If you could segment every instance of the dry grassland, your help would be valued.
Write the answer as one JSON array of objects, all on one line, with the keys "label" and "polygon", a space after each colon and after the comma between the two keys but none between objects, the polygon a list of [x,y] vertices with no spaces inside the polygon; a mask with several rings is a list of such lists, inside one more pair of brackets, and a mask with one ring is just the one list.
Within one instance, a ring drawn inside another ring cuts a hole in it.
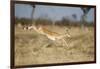
[{"label": "dry grassland", "polygon": [[[43,64],[60,63],[78,62],[87,61],[94,61],[94,28],[92,27],[88,27],[88,29],[84,30],[78,27],[71,27],[69,30],[69,32],[71,36],[70,38],[68,37],[66,37],[64,38],[68,44],[68,46],[64,45],[62,41],[60,40],[54,42],[49,39],[44,35],[39,34],[35,31],[34,30],[28,31],[30,30],[24,30],[20,28],[16,27],[15,30],[15,64],[16,66],[23,65],[28,65]],[[55,26],[56,27],[47,26],[47,28],[53,31],[55,31],[59,33],[65,33],[65,28],[67,27],[61,26],[63,27]]]}]

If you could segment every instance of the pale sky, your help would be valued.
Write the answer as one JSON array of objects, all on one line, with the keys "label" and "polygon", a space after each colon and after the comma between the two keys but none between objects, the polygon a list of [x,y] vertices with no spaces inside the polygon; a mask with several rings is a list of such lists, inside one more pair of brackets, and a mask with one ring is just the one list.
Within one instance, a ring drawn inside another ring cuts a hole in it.
[{"label": "pale sky", "polygon": [[[77,20],[80,20],[81,16],[83,13],[83,11],[79,8],[81,7],[76,7],[62,6],[56,6],[42,5],[36,5],[35,11],[34,14],[34,18],[37,18],[42,17],[49,18],[53,20],[60,20],[63,18],[61,17],[66,17],[72,19],[72,14],[76,14],[77,16]],[[31,17],[32,7],[30,5],[22,4],[16,4],[15,7],[15,16],[20,18],[24,18],[22,17],[26,18],[30,18]],[[93,8],[88,12],[87,17],[87,21],[94,21],[94,8]]]}]

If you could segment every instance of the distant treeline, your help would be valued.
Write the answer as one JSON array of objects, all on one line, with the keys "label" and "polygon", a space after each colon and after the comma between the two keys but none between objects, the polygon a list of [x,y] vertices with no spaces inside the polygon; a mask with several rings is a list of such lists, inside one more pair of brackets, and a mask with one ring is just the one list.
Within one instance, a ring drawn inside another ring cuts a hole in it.
[{"label": "distant treeline", "polygon": [[94,26],[94,22],[87,22],[77,21],[73,21],[69,19],[65,18],[62,18],[61,20],[53,22],[52,20],[43,18],[39,18],[35,19],[32,21],[31,19],[23,18],[15,18],[15,24],[19,24],[20,23],[22,25],[32,25],[30,24],[41,25],[39,24],[44,25],[53,25],[54,24],[60,26],[82,26],[80,25],[89,26]]}]

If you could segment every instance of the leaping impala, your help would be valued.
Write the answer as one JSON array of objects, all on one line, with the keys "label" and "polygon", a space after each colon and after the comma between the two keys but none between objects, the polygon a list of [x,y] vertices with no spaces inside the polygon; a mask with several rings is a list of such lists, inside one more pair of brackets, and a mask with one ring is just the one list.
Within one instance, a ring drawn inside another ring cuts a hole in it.
[{"label": "leaping impala", "polygon": [[68,47],[68,45],[65,40],[64,37],[71,37],[68,32],[66,34],[62,34],[55,32],[52,31],[44,27],[40,26],[39,27],[33,26],[33,29],[40,34],[44,35],[49,39],[53,41],[60,40],[62,40]]},{"label": "leaping impala", "polygon": [[[65,42],[67,46],[68,46],[65,40],[64,41],[64,37],[67,37],[65,36],[70,37],[70,35],[68,33],[64,34],[60,34],[56,32],[54,32],[41,26],[37,27],[34,25],[32,25],[34,26],[30,28],[32,28],[37,32],[40,34],[44,35],[49,39],[53,41],[59,40],[63,40],[64,44]],[[32,5],[33,8],[31,16],[32,20],[33,23],[33,14],[36,6],[34,5]]]}]

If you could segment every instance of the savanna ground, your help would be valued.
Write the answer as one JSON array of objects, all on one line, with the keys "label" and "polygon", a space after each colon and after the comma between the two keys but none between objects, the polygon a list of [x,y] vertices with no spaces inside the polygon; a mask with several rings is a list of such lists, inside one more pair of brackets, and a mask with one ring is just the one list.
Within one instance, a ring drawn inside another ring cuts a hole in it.
[{"label": "savanna ground", "polygon": [[[35,31],[34,30],[28,31],[30,30],[24,30],[20,28],[16,27],[15,30],[15,64],[16,66],[23,65],[27,65],[44,64],[61,63],[79,62],[90,61],[94,61],[94,29],[93,27],[89,27],[85,29],[83,29],[79,27],[71,27],[69,30],[69,32],[71,36],[70,38],[68,37],[66,37],[64,38],[68,44],[68,46],[64,45],[63,44],[61,40],[56,41],[51,43],[52,44],[48,44],[51,40],[46,37],[46,36],[39,34]],[[66,26],[55,26],[53,27],[48,25],[47,28],[53,31],[55,31],[59,33],[63,33],[67,32],[65,30]]]}]

